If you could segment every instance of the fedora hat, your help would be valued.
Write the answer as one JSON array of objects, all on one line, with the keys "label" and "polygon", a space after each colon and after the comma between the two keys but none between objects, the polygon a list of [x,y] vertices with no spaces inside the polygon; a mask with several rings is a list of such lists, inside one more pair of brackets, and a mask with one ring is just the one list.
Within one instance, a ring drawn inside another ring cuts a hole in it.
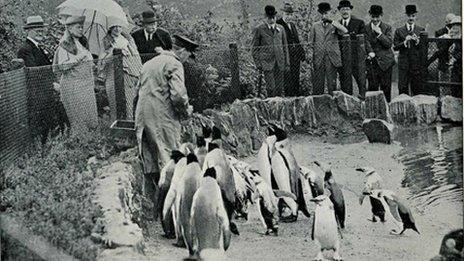
[{"label": "fedora hat", "polygon": [[180,47],[182,47],[186,49],[186,50],[190,52],[194,52],[199,46],[197,43],[184,36],[176,35],[173,36],[174,40],[174,44]]},{"label": "fedora hat", "polygon": [[285,13],[292,13],[294,12],[292,4],[288,2],[285,2],[283,8],[281,10]]},{"label": "fedora hat", "polygon": [[323,13],[327,12],[331,10],[331,7],[329,3],[325,2],[322,2],[318,4],[318,12],[322,14]]},{"label": "fedora hat", "polygon": [[277,13],[277,12],[274,6],[270,5],[266,5],[268,6],[265,6],[265,12],[266,16],[270,17],[274,17]]},{"label": "fedora hat", "polygon": [[416,5],[406,5],[405,8],[405,13],[408,14],[414,14],[418,12],[417,9]]},{"label": "fedora hat", "polygon": [[23,26],[24,29],[28,29],[45,27],[49,25],[47,24],[45,24],[43,19],[41,18],[43,17],[36,15],[38,16],[31,16],[27,17],[26,21],[26,25]]},{"label": "fedora hat", "polygon": [[70,25],[79,23],[83,23],[85,20],[85,16],[71,16],[67,18],[66,19],[64,23],[66,25]]},{"label": "fedora hat", "polygon": [[351,9],[355,8],[351,5],[350,1],[346,0],[342,0],[341,2],[340,0],[338,7],[336,8],[340,9],[345,7],[349,7]]},{"label": "fedora hat", "polygon": [[152,11],[146,11],[142,12],[142,23],[144,24],[148,24],[156,22],[158,20],[155,17],[155,13]]},{"label": "fedora hat", "polygon": [[378,16],[383,15],[383,10],[382,6],[378,5],[373,5],[370,7],[369,14],[373,16]]}]

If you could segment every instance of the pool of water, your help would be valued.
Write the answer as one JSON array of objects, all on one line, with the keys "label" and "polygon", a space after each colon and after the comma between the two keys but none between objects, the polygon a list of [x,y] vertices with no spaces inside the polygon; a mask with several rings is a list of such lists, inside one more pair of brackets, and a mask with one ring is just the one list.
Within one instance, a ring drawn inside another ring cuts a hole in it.
[{"label": "pool of water", "polygon": [[397,157],[405,166],[404,177],[402,181],[402,186],[408,188],[409,192],[409,196],[408,200],[414,204],[417,209],[424,210],[438,208],[446,205],[455,207],[462,215],[463,191],[463,162],[462,127],[443,125],[425,129],[407,130],[400,130],[395,136],[395,141],[400,142],[403,148]]}]

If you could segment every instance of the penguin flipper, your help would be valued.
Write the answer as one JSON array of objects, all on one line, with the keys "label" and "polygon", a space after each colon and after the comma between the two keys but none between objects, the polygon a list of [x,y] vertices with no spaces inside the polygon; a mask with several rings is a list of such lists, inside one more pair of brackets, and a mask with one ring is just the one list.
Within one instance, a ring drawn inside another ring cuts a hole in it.
[{"label": "penguin flipper", "polygon": [[312,224],[311,234],[311,238],[314,242],[315,238],[315,234],[314,236],[315,229],[315,225],[316,219],[315,215],[313,215],[312,220],[313,221]]},{"label": "penguin flipper", "polygon": [[277,190],[275,189],[273,190],[274,194],[277,198],[288,197],[294,200],[297,200],[297,197],[291,192],[281,190]]},{"label": "penguin flipper", "polygon": [[398,222],[402,222],[402,220],[399,213],[398,207],[398,203],[394,201],[389,199],[386,197],[384,197],[384,199],[388,206],[392,215]]},{"label": "penguin flipper", "polygon": [[172,187],[169,189],[164,202],[163,210],[162,215],[163,213],[163,219],[166,219],[169,211],[167,210],[171,209],[171,208],[174,203],[176,194],[175,190]]}]

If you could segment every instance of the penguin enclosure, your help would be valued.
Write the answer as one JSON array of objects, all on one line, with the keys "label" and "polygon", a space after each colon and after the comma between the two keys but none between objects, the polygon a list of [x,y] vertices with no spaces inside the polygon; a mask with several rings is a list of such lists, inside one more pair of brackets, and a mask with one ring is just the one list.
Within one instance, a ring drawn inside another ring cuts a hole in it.
[{"label": "penguin enclosure", "polygon": [[[438,254],[444,236],[452,230],[459,229],[463,227],[462,156],[462,126],[444,125],[425,128],[395,130],[393,144],[369,143],[364,135],[357,134],[346,137],[323,138],[300,134],[289,135],[290,147],[299,165],[318,171],[313,163],[315,160],[323,162],[329,166],[333,173],[333,177],[343,192],[346,208],[345,229],[341,231],[339,255],[345,260],[429,260]],[[230,246],[226,253],[228,260],[313,260],[319,252],[319,244],[311,238],[313,219],[307,217],[300,211],[296,222],[288,223],[279,222],[279,235],[265,235],[266,229],[261,222],[257,204],[249,206],[248,220],[234,220],[241,235],[232,235]],[[371,206],[366,198],[361,206],[359,200],[364,186],[365,174],[355,170],[361,166],[368,166],[376,170],[382,178],[382,188],[392,191],[400,198],[410,210],[415,220],[415,224],[420,234],[410,229],[406,230],[401,236],[389,233],[395,228],[392,215],[385,215],[386,222],[371,222]],[[146,242],[146,254],[152,260],[181,260],[189,255],[185,248],[179,248],[172,245],[175,241],[163,237],[163,231],[159,222],[146,223],[144,230]],[[257,155],[240,159],[251,164],[256,164]],[[325,260],[333,260],[333,251],[324,251]],[[315,204],[310,203],[310,213],[314,215]]]}]

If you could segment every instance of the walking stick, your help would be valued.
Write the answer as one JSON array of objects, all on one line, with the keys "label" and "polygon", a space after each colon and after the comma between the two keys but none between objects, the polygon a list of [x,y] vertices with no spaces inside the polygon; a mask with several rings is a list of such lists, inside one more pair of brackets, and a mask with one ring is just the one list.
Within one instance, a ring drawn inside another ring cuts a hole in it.
[{"label": "walking stick", "polygon": [[[372,86],[375,80],[374,67],[374,63],[376,58],[369,58],[369,57],[365,59],[368,61],[368,66],[369,84],[369,91],[373,91],[375,90],[370,90],[372,89],[371,85]],[[376,91],[379,91],[380,89],[380,85],[377,84],[377,89]]]}]

